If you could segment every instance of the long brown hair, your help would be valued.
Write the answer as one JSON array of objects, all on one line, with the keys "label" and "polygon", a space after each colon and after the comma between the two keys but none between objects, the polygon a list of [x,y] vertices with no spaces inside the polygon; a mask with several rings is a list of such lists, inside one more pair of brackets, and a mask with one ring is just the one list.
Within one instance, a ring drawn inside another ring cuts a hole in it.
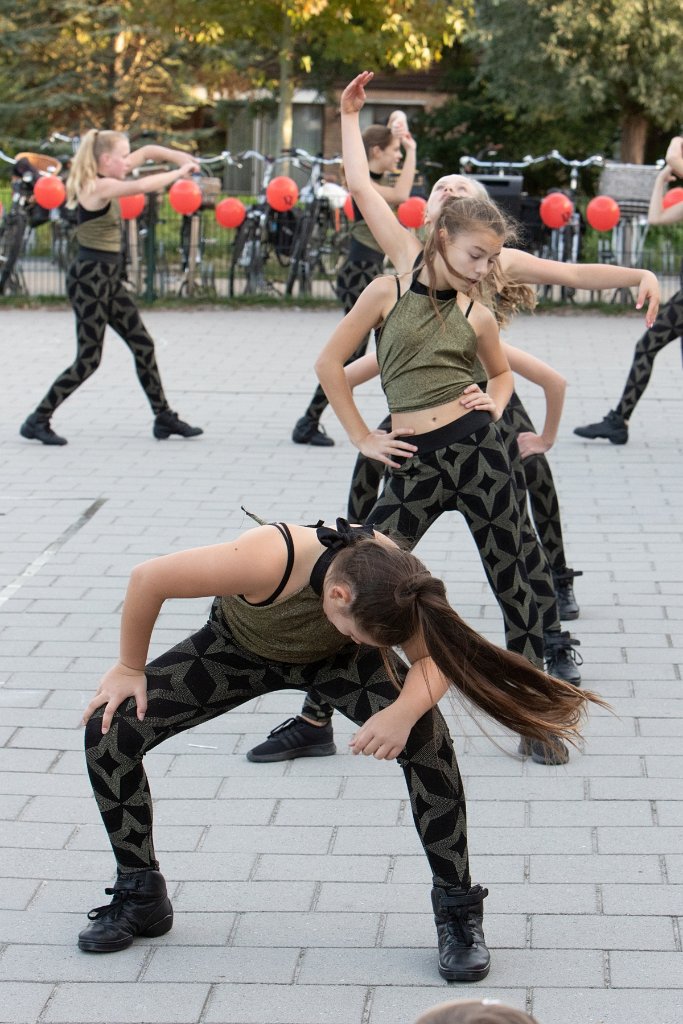
[{"label": "long brown hair", "polygon": [[389,127],[384,125],[372,124],[365,129],[362,134],[363,143],[367,157],[370,158],[372,149],[376,146],[383,150],[393,143],[395,137]]},{"label": "long brown hair", "polygon": [[338,554],[329,571],[330,581],[347,584],[352,596],[348,611],[360,628],[380,647],[386,650],[415,639],[425,648],[443,675],[459,693],[487,715],[509,729],[526,737],[552,743],[553,739],[576,743],[588,702],[608,706],[598,696],[549,676],[524,657],[492,644],[465,623],[448,602],[443,581],[433,576],[413,554],[361,534],[353,544]]}]

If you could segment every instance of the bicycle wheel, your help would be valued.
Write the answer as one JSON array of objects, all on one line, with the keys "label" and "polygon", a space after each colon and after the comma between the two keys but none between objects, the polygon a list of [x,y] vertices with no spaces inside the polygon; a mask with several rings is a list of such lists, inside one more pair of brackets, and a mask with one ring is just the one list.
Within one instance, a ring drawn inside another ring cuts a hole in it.
[{"label": "bicycle wheel", "polygon": [[18,261],[22,251],[26,224],[26,216],[23,211],[15,210],[9,213],[5,220],[0,237],[0,294],[26,294],[26,290],[22,275],[18,271]]},{"label": "bicycle wheel", "polygon": [[309,247],[315,223],[314,218],[307,213],[300,219],[292,246],[292,255],[285,289],[286,295],[292,295],[296,285],[300,295],[309,295],[311,291],[311,279],[309,255]]},{"label": "bicycle wheel", "polygon": [[230,257],[229,292],[231,298],[238,295],[250,295],[250,269],[257,242],[256,234],[258,225],[254,217],[248,217],[243,222],[232,245],[232,253]]}]

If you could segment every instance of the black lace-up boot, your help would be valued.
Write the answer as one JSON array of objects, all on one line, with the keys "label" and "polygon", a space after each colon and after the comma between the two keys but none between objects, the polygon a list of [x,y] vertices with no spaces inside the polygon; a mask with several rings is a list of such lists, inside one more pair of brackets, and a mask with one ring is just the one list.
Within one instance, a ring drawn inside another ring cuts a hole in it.
[{"label": "black lace-up boot", "polygon": [[155,937],[165,934],[171,929],[173,921],[173,909],[167,894],[166,884],[163,875],[157,870],[150,869],[118,877],[113,888],[106,888],[105,893],[114,897],[110,904],[91,910],[88,915],[91,923],[79,933],[78,946],[83,951],[104,953],[118,951],[128,947],[136,936]]},{"label": "black lace-up boot", "polygon": [[622,416],[611,409],[602,421],[574,429],[574,434],[589,439],[604,438],[616,445],[622,445],[628,443],[628,423]]},{"label": "black lace-up boot", "polygon": [[556,738],[551,741],[544,742],[540,740],[521,737],[518,749],[518,753],[525,757],[530,756],[534,762],[546,765],[561,765],[567,763],[569,759],[569,751],[566,745],[560,740]]},{"label": "black lace-up boot", "polygon": [[335,442],[332,438],[328,436],[324,428],[315,417],[304,415],[296,423],[292,433],[292,440],[298,444],[310,444],[314,446],[334,446]]},{"label": "black lace-up boot", "polygon": [[583,663],[582,655],[573,648],[580,646],[580,641],[567,631],[557,631],[553,632],[549,631],[544,632],[544,645],[545,669],[548,674],[576,686],[581,684],[581,676],[578,666]]},{"label": "black lace-up boot", "polygon": [[580,610],[573,591],[573,578],[583,575],[582,571],[578,571],[565,567],[564,569],[552,570],[560,620],[574,620],[578,618]]},{"label": "black lace-up boot", "polygon": [[67,440],[54,432],[50,425],[49,417],[33,412],[22,424],[20,428],[20,434],[27,439],[35,439],[46,445],[55,446],[62,446],[67,444]]},{"label": "black lace-up boot", "polygon": [[153,433],[155,438],[160,439],[167,439],[170,435],[174,434],[184,437],[193,437],[203,434],[202,428],[192,426],[180,419],[177,413],[168,409],[156,415],[153,426]]},{"label": "black lace-up boot", "polygon": [[449,888],[433,887],[431,895],[438,939],[439,959],[439,974],[448,981],[468,982],[479,981],[487,976],[490,966],[490,955],[485,943],[483,929],[483,900],[488,894],[488,890],[477,885],[466,891],[455,887]]}]

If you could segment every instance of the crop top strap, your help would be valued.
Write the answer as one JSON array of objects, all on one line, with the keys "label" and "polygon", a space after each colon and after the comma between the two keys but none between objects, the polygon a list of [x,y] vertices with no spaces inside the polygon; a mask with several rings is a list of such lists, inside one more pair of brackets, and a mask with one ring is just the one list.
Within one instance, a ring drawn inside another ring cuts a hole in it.
[{"label": "crop top strap", "polygon": [[368,537],[374,536],[374,531],[371,525],[351,526],[345,519],[339,518],[336,521],[336,529],[322,525],[316,529],[317,538],[326,549],[320,556],[313,567],[310,578],[310,584],[315,593],[322,597],[324,579],[329,567],[341,550],[354,544],[363,536]]},{"label": "crop top strap", "polygon": [[283,523],[273,523],[267,525],[272,525],[280,532],[284,539],[287,549],[287,562],[283,576],[277,588],[266,600],[259,602],[245,602],[254,607],[263,607],[273,604],[279,595],[281,594],[290,578],[294,563],[294,546],[292,536],[287,524]]},{"label": "crop top strap", "polygon": [[474,303],[474,300],[471,300],[464,314],[466,319],[469,318],[469,315]]}]

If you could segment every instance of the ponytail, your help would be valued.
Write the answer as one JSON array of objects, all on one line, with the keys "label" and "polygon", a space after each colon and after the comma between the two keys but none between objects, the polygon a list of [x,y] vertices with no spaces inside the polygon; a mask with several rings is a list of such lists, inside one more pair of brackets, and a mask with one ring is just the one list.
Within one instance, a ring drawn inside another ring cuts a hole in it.
[{"label": "ponytail", "polygon": [[110,152],[118,141],[127,137],[119,131],[90,129],[82,138],[77,152],[72,160],[71,167],[66,183],[67,193],[67,207],[72,208],[77,206],[79,195],[89,190],[96,179],[98,172],[98,160],[103,153]]},{"label": "ponytail", "polygon": [[507,728],[528,738],[548,742],[564,740],[576,744],[588,702],[605,707],[605,702],[595,695],[554,678],[537,668],[525,657],[492,644],[465,623],[448,603],[443,582],[431,574],[413,554],[362,535],[353,545],[340,552],[329,570],[334,581],[347,583],[353,598],[348,611],[364,633],[385,650],[417,639],[458,693],[488,716]]}]

